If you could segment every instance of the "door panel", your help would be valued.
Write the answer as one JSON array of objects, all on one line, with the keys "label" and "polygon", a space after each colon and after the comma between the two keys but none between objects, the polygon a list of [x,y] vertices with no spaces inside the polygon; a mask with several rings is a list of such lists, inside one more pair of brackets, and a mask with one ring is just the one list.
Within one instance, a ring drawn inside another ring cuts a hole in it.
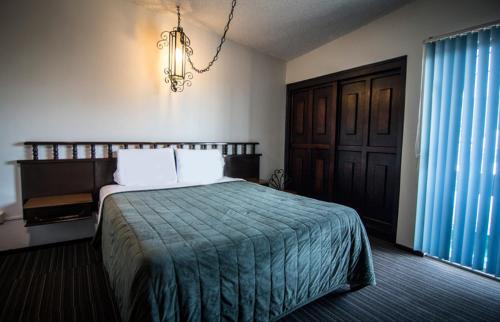
[{"label": "door panel", "polygon": [[311,154],[311,165],[312,169],[311,178],[311,196],[318,199],[325,200],[329,200],[330,196],[331,188],[330,190],[331,174],[332,171],[330,159],[329,150],[313,150]]},{"label": "door panel", "polygon": [[363,199],[363,192],[362,185],[363,187],[362,162],[362,152],[342,151],[337,151],[334,188],[334,198],[335,202],[357,208],[359,201]]},{"label": "door panel", "polygon": [[367,225],[371,228],[383,233],[388,232],[392,233],[392,229],[395,229],[394,222],[394,207],[396,200],[396,193],[395,178],[397,173],[396,162],[396,155],[383,153],[369,153],[367,159],[366,192],[366,207],[363,214],[363,218]]},{"label": "door panel", "polygon": [[309,95],[308,91],[299,91],[292,94],[292,98],[291,113],[292,117],[291,121],[291,143],[308,143],[310,136],[310,112]]},{"label": "door panel", "polygon": [[364,118],[366,107],[366,81],[360,81],[358,82],[341,85],[341,96],[339,112],[339,138],[338,145],[360,146],[363,144]]},{"label": "door panel", "polygon": [[332,139],[332,127],[331,125],[334,118],[333,109],[333,91],[332,86],[331,86],[314,89],[313,93],[312,118],[312,144],[329,144]]},{"label": "door panel", "polygon": [[400,75],[394,75],[372,79],[370,124],[369,141],[369,146],[393,147],[397,146],[399,124],[401,109],[401,101],[400,96],[401,84]]},{"label": "door panel", "polygon": [[291,179],[290,183],[291,189],[295,191],[300,194],[309,195],[309,184],[310,162],[310,151],[306,149],[293,149],[291,152],[291,157],[289,162],[290,170],[289,172],[291,176],[290,179]]}]

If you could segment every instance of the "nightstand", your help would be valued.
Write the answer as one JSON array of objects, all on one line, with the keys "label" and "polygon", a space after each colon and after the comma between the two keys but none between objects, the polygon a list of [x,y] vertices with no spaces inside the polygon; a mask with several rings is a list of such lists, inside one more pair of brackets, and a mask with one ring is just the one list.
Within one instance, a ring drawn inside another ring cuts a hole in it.
[{"label": "nightstand", "polygon": [[31,226],[49,223],[70,221],[82,219],[90,217],[92,212],[93,199],[91,193],[81,193],[77,194],[59,195],[35,198],[31,198],[26,201],[23,207],[24,213],[24,217],[26,221],[26,226]]}]

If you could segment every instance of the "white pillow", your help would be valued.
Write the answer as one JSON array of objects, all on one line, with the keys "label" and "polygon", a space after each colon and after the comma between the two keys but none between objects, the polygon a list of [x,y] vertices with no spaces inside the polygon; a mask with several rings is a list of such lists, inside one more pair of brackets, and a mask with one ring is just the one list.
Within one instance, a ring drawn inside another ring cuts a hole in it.
[{"label": "white pillow", "polygon": [[178,183],[195,183],[206,184],[215,182],[223,177],[224,161],[222,154],[219,150],[199,150],[175,149],[177,168]]},{"label": "white pillow", "polygon": [[177,176],[175,166],[174,153],[172,148],[166,148],[162,149],[121,149],[117,151],[117,169],[114,175],[114,179],[118,184],[126,186],[139,186],[162,185],[172,184],[177,182]]}]

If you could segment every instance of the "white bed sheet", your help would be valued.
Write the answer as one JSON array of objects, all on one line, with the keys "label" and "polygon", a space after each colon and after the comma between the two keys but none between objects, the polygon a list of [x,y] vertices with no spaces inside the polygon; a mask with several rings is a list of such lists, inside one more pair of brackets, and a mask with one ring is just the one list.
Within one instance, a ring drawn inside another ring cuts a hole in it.
[{"label": "white bed sheet", "polygon": [[226,182],[241,181],[245,181],[244,179],[227,177],[224,177],[212,183],[175,183],[166,185],[146,186],[126,186],[115,184],[103,186],[100,190],[99,197],[99,208],[97,216],[97,225],[100,221],[102,208],[104,199],[108,196],[115,193],[135,191],[154,190],[168,189],[195,186],[213,184]]}]

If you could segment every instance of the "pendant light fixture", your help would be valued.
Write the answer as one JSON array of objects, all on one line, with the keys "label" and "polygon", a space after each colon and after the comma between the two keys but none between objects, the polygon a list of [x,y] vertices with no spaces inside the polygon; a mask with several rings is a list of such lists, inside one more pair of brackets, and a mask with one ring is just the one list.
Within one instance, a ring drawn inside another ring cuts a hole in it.
[{"label": "pendant light fixture", "polygon": [[168,66],[164,71],[166,76],[164,80],[168,84],[173,92],[182,92],[185,86],[191,86],[192,73],[186,71],[186,62],[190,65],[191,69],[200,74],[209,71],[219,56],[219,54],[226,39],[226,35],[233,17],[234,10],[236,5],[236,0],[232,0],[231,10],[221,38],[215,54],[211,61],[203,68],[197,68],[191,60],[193,53],[189,37],[185,34],[181,24],[180,6],[176,5],[178,18],[177,25],[170,31],[165,31],[161,33],[161,38],[157,43],[157,48],[162,49],[168,47]]}]

